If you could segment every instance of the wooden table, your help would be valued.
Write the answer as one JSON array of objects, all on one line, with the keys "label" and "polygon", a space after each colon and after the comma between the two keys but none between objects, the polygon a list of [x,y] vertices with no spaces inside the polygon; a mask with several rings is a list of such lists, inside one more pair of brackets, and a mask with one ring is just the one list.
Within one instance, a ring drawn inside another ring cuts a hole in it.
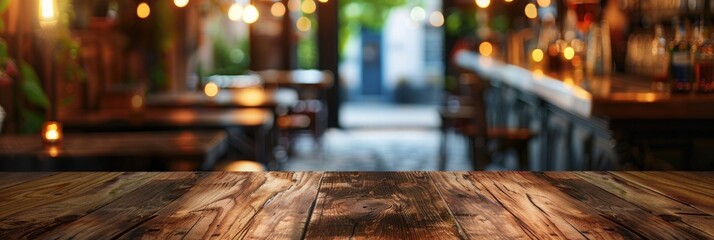
[{"label": "wooden table", "polygon": [[[39,135],[0,135],[0,170],[5,171],[21,170],[25,171],[52,170],[116,170],[129,168],[138,170],[152,167],[152,162],[168,167],[176,164],[187,163],[186,167],[193,170],[197,169],[210,170],[214,163],[227,151],[227,140],[225,131],[174,131],[170,132],[134,132],[112,133],[68,133],[61,144],[53,147],[43,146]],[[166,170],[166,168],[159,168],[154,170]]]},{"label": "wooden table", "polygon": [[239,89],[223,89],[214,97],[208,97],[202,92],[178,92],[156,93],[150,94],[146,96],[145,106],[149,108],[251,108],[255,107],[273,109],[279,106],[289,106],[293,104],[297,101],[297,94],[288,90],[253,88],[241,88]]},{"label": "wooden table", "polygon": [[68,117],[62,120],[65,128],[71,131],[86,131],[91,132],[104,131],[137,131],[214,129],[228,130],[229,143],[232,148],[239,150],[243,153],[252,154],[253,159],[266,163],[268,148],[266,146],[274,144],[270,135],[273,129],[273,115],[272,111],[260,108],[222,109],[169,109],[144,109],[140,112],[132,112],[128,110],[107,110]]},{"label": "wooden table", "polygon": [[512,172],[282,172],[250,173],[204,172],[131,173],[105,172],[96,173],[1,173],[0,181],[0,239],[29,238],[126,239],[143,237],[157,239],[175,238],[262,239],[460,239],[470,238],[483,239],[640,239],[714,239],[714,172],[552,172],[546,173]]}]

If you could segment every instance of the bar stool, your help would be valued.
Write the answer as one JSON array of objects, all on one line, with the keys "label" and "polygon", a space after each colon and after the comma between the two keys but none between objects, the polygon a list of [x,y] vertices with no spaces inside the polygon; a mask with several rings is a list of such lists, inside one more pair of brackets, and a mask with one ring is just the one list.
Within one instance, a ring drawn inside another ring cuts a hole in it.
[{"label": "bar stool", "polygon": [[486,111],[485,93],[489,86],[489,83],[480,79],[475,74],[462,74],[459,78],[469,89],[469,93],[470,105],[456,109],[448,109],[448,105],[445,109],[440,110],[440,115],[442,119],[442,135],[440,167],[443,171],[445,167],[446,158],[447,136],[448,128],[452,128],[457,133],[467,137],[469,144],[474,167],[477,170],[483,170],[488,164],[492,163],[492,156],[496,153],[503,153],[510,150],[515,150],[518,155],[519,170],[527,170],[529,165],[528,146],[529,140],[533,137],[533,133],[527,128],[512,128],[492,126],[488,126]]}]

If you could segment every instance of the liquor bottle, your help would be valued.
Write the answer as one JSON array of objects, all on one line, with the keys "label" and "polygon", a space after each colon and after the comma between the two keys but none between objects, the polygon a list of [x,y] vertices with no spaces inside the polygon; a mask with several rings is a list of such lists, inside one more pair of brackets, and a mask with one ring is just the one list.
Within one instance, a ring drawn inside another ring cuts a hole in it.
[{"label": "liquor bottle", "polygon": [[655,28],[655,36],[652,41],[652,60],[653,60],[651,68],[652,83],[652,87],[654,91],[665,91],[668,79],[669,79],[668,69],[669,61],[669,57],[666,45],[666,38],[665,40],[663,29],[661,25],[657,25]]},{"label": "liquor bottle", "polygon": [[698,93],[714,93],[714,42],[711,37],[705,40],[702,44],[697,50],[695,54],[695,78],[697,82]]},{"label": "liquor bottle", "polygon": [[670,44],[670,55],[671,59],[670,64],[671,92],[676,93],[687,93],[691,91],[692,87],[692,62],[690,48],[690,43],[684,36],[684,29],[679,26],[677,26],[675,30],[675,38]]}]

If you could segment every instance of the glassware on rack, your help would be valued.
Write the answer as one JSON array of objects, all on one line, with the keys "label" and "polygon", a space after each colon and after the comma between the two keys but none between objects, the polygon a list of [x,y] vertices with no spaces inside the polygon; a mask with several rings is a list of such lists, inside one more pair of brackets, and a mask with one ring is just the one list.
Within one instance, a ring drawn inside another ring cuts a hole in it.
[{"label": "glassware on rack", "polygon": [[714,42],[711,37],[708,39],[704,40],[701,46],[696,50],[695,55],[695,77],[697,88],[699,93],[714,93]]},{"label": "glassware on rack", "polygon": [[669,56],[666,45],[666,40],[664,36],[664,32],[661,25],[657,25],[655,28],[655,35],[651,42],[651,55],[652,63],[651,67],[652,75],[652,87],[654,91],[665,91],[667,87],[667,81],[669,77],[668,70],[669,60]]},{"label": "glassware on rack", "polygon": [[670,44],[670,55],[671,59],[670,63],[671,89],[672,93],[689,93],[692,88],[692,61],[690,47],[690,42],[685,35],[685,28],[676,23],[675,24],[675,38]]}]

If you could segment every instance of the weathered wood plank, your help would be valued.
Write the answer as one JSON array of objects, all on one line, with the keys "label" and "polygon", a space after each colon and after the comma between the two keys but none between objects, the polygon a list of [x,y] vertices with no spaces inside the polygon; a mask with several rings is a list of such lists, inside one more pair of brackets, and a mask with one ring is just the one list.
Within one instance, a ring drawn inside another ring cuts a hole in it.
[{"label": "weathered wood plank", "polygon": [[302,237],[305,233],[305,228],[315,203],[322,174],[310,173],[296,173],[292,180],[294,183],[290,188],[286,189],[282,192],[276,193],[253,218],[251,224],[240,231],[246,234],[239,234],[239,238],[256,239],[297,239]]},{"label": "weathered wood plank", "polygon": [[510,213],[488,192],[483,188],[478,187],[472,180],[471,176],[466,172],[431,172],[429,175],[454,216],[457,220],[463,231],[469,238],[482,239],[531,239],[520,226],[517,219]]},{"label": "weathered wood plank", "polygon": [[651,239],[655,238],[674,239],[705,239],[707,235],[693,228],[689,227],[684,229],[674,225],[666,221],[660,217],[652,214],[652,212],[644,210],[633,204],[596,186],[585,180],[571,173],[565,172],[552,172],[541,175],[555,186],[565,193],[595,209],[604,217],[623,226],[641,236]]},{"label": "weathered wood plank", "polygon": [[367,238],[382,239],[452,239],[462,237],[455,219],[450,214],[445,203],[426,173],[420,172],[364,172],[360,173],[332,172],[324,175],[319,189],[318,198],[307,229],[306,238],[312,239],[317,238],[321,239],[348,238],[363,239]]},{"label": "weathered wood plank", "polygon": [[88,191],[100,186],[122,174],[121,172],[113,172],[109,173],[61,173],[8,187],[0,191],[0,221],[11,215],[41,206],[75,198],[84,194]]},{"label": "weathered wood plank", "polygon": [[674,200],[630,182],[624,180],[605,172],[574,172],[575,175],[609,192],[614,195],[640,207],[651,213],[660,217],[666,221],[684,228],[691,227],[695,228],[707,234],[707,238],[714,238],[714,216],[710,215],[690,206]]},{"label": "weathered wood plank", "polygon": [[71,222],[90,213],[98,208],[107,204],[116,198],[141,186],[158,175],[157,173],[126,173],[104,183],[89,191],[70,199],[65,199],[49,204],[37,207],[12,215],[0,222],[0,239],[11,239],[28,238],[32,239],[43,233],[63,224]]},{"label": "weathered wood plank", "polygon": [[318,184],[321,174],[317,173],[298,173],[280,172],[258,173],[240,173],[218,172],[209,175],[196,184],[190,191],[157,213],[156,217],[138,226],[125,234],[121,238],[131,238],[144,237],[161,239],[172,238],[183,238],[187,239],[210,238],[232,239],[239,238],[300,238],[310,212],[310,207],[317,193]]},{"label": "weathered wood plank", "polygon": [[89,214],[69,223],[58,227],[39,236],[38,238],[43,239],[51,238],[54,239],[110,239],[119,236],[128,230],[154,217],[156,212],[181,196],[202,176],[192,172],[172,172],[170,173],[162,173],[154,179],[142,185],[138,188],[121,196],[114,201],[96,210]]},{"label": "weathered wood plank", "polygon": [[598,215],[598,213],[585,204],[572,198],[566,194],[561,192],[545,180],[527,172],[494,172],[490,173],[478,172],[472,172],[473,178],[481,184],[477,186],[487,190],[510,212],[519,219],[519,224],[531,237],[541,239],[638,239],[638,236],[624,228]]},{"label": "weathered wood plank", "polygon": [[675,200],[694,207],[710,215],[714,215],[714,184],[710,181],[701,181],[685,175],[676,175],[666,172],[611,172],[616,176],[644,187],[664,195]]},{"label": "weathered wood plank", "polygon": [[3,172],[0,175],[0,192],[3,188],[34,180],[43,177],[52,175],[57,173],[43,172],[45,173],[27,172]]}]

